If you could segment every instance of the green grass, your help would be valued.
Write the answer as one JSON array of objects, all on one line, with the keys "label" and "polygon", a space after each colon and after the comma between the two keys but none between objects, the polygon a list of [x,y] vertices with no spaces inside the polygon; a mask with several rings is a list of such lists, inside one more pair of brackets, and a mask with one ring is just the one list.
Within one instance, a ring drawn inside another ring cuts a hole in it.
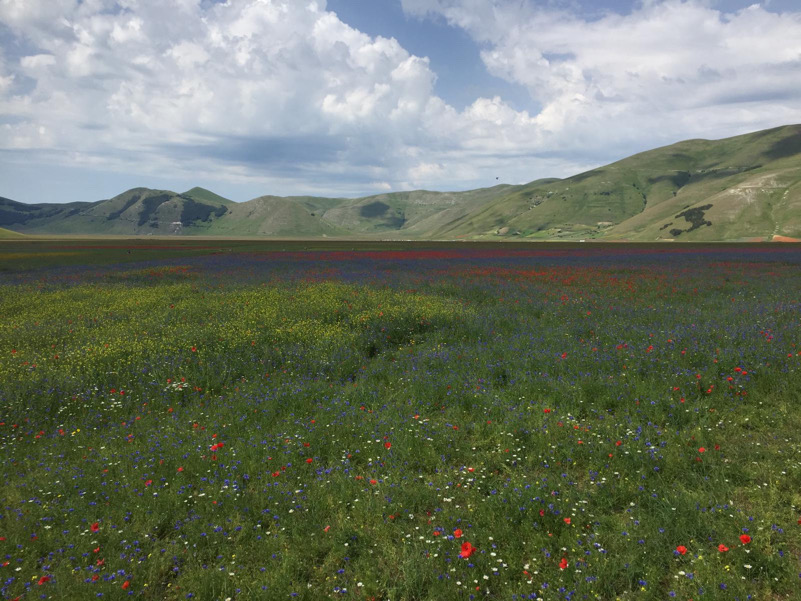
[{"label": "green grass", "polygon": [[[240,241],[211,257],[208,241],[184,241],[160,250],[134,247],[134,253],[171,253],[161,259],[104,267],[103,261],[130,260],[126,250],[95,241],[73,241],[82,263],[55,252],[42,241],[23,245],[26,256],[0,262],[26,266],[0,285],[0,443],[4,460],[0,535],[6,566],[0,597],[115,598],[125,589],[140,599],[368,598],[400,600],[499,599],[672,599],[793,599],[801,550],[801,413],[798,265],[737,255],[713,265],[699,255],[674,255],[671,261],[551,264],[545,259],[437,262],[419,244],[420,259],[365,260],[340,244],[336,261],[290,261],[263,253],[279,246]],[[468,559],[459,557],[462,543],[478,548]],[[302,250],[301,243],[282,243],[287,250]]]},{"label": "green grass", "polygon": [[210,204],[219,204],[228,205],[235,204],[231,200],[221,196],[209,190],[199,187],[193,187],[193,188],[183,193],[182,195],[193,199],[197,201],[204,202]]},{"label": "green grass", "polygon": [[25,238],[23,234],[2,228],[0,228],[0,239],[20,239]]}]

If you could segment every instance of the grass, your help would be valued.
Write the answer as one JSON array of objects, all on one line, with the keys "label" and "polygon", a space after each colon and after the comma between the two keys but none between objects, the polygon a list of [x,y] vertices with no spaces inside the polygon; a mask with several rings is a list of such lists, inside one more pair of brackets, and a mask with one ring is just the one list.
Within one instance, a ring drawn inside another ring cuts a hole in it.
[{"label": "grass", "polygon": [[26,243],[0,278],[0,441],[4,462],[0,535],[5,564],[0,597],[86,599],[127,593],[141,599],[357,598],[362,599],[793,599],[801,550],[801,444],[798,250],[788,247],[691,247],[657,250],[641,247],[398,246],[394,251],[333,245],[317,249],[243,241],[210,248],[199,240],[151,249],[131,243],[135,256],[97,240],[64,242],[80,255],[58,255],[43,241]]},{"label": "grass", "polygon": [[23,234],[2,228],[0,228],[0,239],[20,239],[25,238]]}]

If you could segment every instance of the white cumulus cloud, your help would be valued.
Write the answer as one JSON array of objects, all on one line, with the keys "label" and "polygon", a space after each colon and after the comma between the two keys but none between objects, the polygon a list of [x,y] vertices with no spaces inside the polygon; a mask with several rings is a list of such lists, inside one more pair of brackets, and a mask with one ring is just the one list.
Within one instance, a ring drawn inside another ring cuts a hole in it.
[{"label": "white cumulus cloud", "polygon": [[542,108],[534,118],[546,148],[571,150],[640,147],[690,137],[730,135],[801,120],[801,12],[777,14],[757,4],[729,14],[701,0],[648,0],[626,16],[610,12],[598,19],[587,20],[575,13],[545,8],[539,3],[516,0],[401,0],[407,13],[422,17],[437,16],[468,32],[484,48],[481,55],[488,70],[498,77],[525,86]]},{"label": "white cumulus cloud", "polygon": [[194,174],[213,175],[223,181],[258,182],[264,193],[305,193],[339,194],[408,186],[463,188],[503,181],[514,184],[549,175],[562,176],[634,150],[687,137],[726,135],[801,120],[801,13],[774,14],[758,6],[727,15],[699,0],[647,2],[627,16],[610,13],[590,22],[573,13],[542,9],[526,0],[402,0],[406,11],[421,18],[438,17],[468,32],[481,46],[483,63],[492,74],[526,87],[533,101],[528,111],[515,109],[501,97],[478,97],[465,110],[457,110],[436,94],[437,75],[426,57],[412,55],[395,39],[370,36],[344,23],[319,0],[229,0],[225,3],[191,0],[0,0],[0,113],[3,132],[0,145],[8,162],[72,165],[191,179]]}]

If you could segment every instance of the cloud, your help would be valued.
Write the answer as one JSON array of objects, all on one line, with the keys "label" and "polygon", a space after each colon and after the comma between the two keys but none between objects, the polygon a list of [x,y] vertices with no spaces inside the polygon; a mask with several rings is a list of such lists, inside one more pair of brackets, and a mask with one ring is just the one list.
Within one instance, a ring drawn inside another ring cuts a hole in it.
[{"label": "cloud", "polygon": [[544,146],[554,149],[601,152],[604,147],[622,149],[704,135],[718,137],[801,120],[801,16],[801,12],[776,14],[756,4],[731,14],[715,9],[708,2],[671,0],[642,2],[631,14],[621,15],[610,12],[593,21],[563,10],[545,9],[521,0],[401,0],[407,13],[421,17],[437,16],[466,31],[484,47],[481,57],[491,74],[526,87],[541,109],[534,118]]},{"label": "cloud", "polygon": [[[292,192],[322,186],[327,177],[339,190],[383,182],[395,187],[425,183],[432,186],[466,187],[485,180],[496,171],[498,154],[536,149],[537,123],[526,113],[516,113],[501,98],[480,99],[463,111],[457,111],[434,93],[436,77],[427,58],[412,55],[394,39],[369,36],[345,24],[321,2],[286,0],[242,0],[213,4],[196,0],[157,2],[153,0],[7,0],[0,4],[0,18],[20,46],[35,49],[0,72],[0,112],[11,118],[0,148],[40,150],[42,160],[148,173],[213,169],[226,177],[295,183]],[[13,90],[14,77],[31,83],[28,90]]]},{"label": "cloud", "polygon": [[195,0],[0,0],[0,124],[0,146],[6,161],[69,165],[164,176],[214,173],[221,181],[254,182],[270,187],[264,193],[357,193],[389,187],[466,188],[501,181],[518,184],[542,176],[564,176],[657,143],[702,135],[726,135],[801,119],[800,63],[801,17],[798,13],[774,14],[758,7],[728,15],[695,1],[647,2],[626,17],[610,13],[590,21],[564,11],[542,9],[525,0],[402,0],[405,11],[422,18],[440,18],[468,32],[482,48],[482,60],[492,74],[525,86],[533,100],[529,111],[514,110],[502,97],[480,98],[458,111],[435,93],[437,76],[427,58],[411,54],[394,39],[369,36],[343,23],[321,0],[230,0],[224,3]]}]

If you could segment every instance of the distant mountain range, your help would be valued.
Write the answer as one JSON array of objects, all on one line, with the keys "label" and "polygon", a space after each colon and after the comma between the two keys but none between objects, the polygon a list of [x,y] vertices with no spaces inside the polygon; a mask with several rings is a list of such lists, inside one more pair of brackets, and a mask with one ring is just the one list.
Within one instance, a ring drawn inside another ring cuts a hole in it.
[{"label": "distant mountain range", "polygon": [[732,241],[801,238],[801,125],[791,125],[717,141],[690,140],[634,155],[618,162],[565,179],[543,179],[523,185],[503,185],[462,192],[415,191],[390,193],[354,199],[339,198],[262,196],[239,204],[199,187],[181,193],[137,187],[105,201],[58,204],[27,204],[0,197],[0,238],[9,238],[15,232],[30,234],[151,235],[196,235],[240,237],[414,239],[511,239]]}]

